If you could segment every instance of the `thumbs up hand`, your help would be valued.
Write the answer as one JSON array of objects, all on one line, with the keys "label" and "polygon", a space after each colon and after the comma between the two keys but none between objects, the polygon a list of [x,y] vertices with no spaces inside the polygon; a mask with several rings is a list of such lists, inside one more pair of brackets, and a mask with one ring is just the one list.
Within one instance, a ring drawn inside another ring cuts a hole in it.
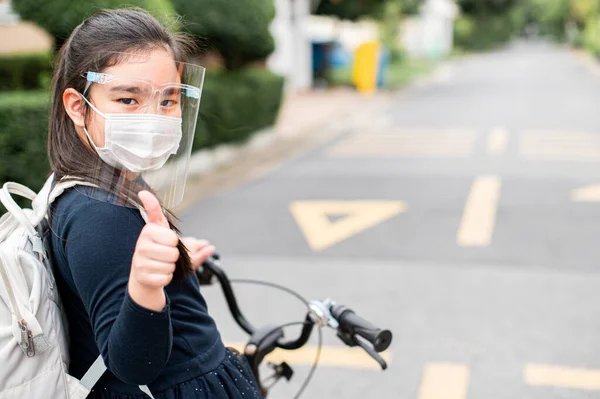
[{"label": "thumbs up hand", "polygon": [[165,228],[170,229],[168,221],[164,215],[162,209],[158,200],[154,195],[147,191],[142,191],[138,194],[146,212],[147,216],[147,224],[155,224]]},{"label": "thumbs up hand", "polygon": [[196,270],[211,256],[215,254],[215,247],[205,240],[201,240],[191,237],[183,237],[182,241],[188,250],[192,264],[193,269]]},{"label": "thumbs up hand", "polygon": [[160,311],[166,306],[166,298],[163,290],[172,280],[176,262],[179,258],[179,251],[177,247],[180,237],[171,229],[158,201],[154,195],[147,191],[140,191],[139,196],[147,215],[147,223],[142,230],[138,239],[132,261],[128,290],[131,297],[137,304],[151,310]]}]

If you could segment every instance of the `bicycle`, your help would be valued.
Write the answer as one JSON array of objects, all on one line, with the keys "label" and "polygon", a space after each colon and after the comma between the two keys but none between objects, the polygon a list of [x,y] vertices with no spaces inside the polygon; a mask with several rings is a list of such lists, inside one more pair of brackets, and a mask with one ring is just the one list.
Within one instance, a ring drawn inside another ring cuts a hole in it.
[{"label": "bicycle", "polygon": [[[243,354],[236,351],[236,354],[246,360],[260,388],[262,395],[266,398],[273,386],[283,378],[289,382],[294,374],[293,370],[285,361],[278,364],[270,363],[266,364],[273,370],[273,374],[263,380],[259,368],[266,357],[276,349],[295,350],[302,348],[309,341],[314,327],[318,327],[319,341],[316,359],[306,380],[294,398],[299,398],[307,387],[317,366],[322,345],[322,327],[329,327],[337,331],[337,335],[346,346],[353,347],[359,346],[368,354],[377,361],[383,370],[388,369],[385,361],[379,354],[387,349],[392,341],[392,333],[388,330],[379,329],[369,322],[355,314],[353,310],[343,305],[339,305],[331,299],[306,301],[302,296],[290,289],[273,283],[255,280],[231,280],[221,267],[219,255],[215,255],[203,263],[202,267],[196,272],[201,286],[213,285],[216,277],[221,287],[229,309],[235,321],[250,337],[245,347]],[[268,325],[256,328],[245,318],[240,309],[231,284],[233,282],[264,285],[284,291],[296,297],[306,305],[308,310],[304,321],[276,326]],[[284,328],[294,325],[303,325],[300,335],[296,340],[283,341],[284,337]],[[266,385],[269,380],[273,380],[270,385]]]}]

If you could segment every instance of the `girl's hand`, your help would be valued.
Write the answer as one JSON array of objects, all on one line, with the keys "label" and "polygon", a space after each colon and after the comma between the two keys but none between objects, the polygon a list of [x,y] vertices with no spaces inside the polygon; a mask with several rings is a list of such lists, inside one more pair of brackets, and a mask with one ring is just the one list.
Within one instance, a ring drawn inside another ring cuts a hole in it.
[{"label": "girl's hand", "polygon": [[179,258],[179,252],[177,248],[179,238],[175,232],[171,229],[167,220],[163,213],[159,202],[154,195],[146,191],[142,191],[138,194],[147,214],[147,222],[139,236],[133,257],[128,288],[130,296],[137,304],[151,310],[160,311],[166,306],[166,298],[163,290],[172,280],[176,262]]},{"label": "girl's hand", "polygon": [[201,240],[191,237],[186,237],[182,239],[182,241],[189,251],[190,257],[192,261],[192,266],[195,271],[201,266],[203,262],[215,253],[215,247],[205,240]]}]

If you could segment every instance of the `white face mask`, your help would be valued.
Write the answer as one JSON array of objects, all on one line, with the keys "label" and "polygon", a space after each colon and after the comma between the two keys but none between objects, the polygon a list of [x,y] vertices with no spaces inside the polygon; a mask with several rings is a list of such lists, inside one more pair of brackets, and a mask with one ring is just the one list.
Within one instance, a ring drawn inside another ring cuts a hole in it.
[{"label": "white face mask", "polygon": [[130,171],[137,173],[159,169],[163,166],[171,155],[177,153],[182,136],[182,119],[174,117],[152,114],[104,114],[83,97],[85,101],[101,116],[105,119],[105,143],[103,147],[98,147],[91,138],[85,126],[84,130],[88,138],[102,160],[106,163],[116,168],[123,167]]}]

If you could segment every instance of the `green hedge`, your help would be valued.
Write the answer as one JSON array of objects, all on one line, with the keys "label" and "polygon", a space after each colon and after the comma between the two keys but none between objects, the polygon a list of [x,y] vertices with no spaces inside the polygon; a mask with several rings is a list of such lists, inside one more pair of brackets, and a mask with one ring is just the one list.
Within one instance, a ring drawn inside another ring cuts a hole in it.
[{"label": "green hedge", "polygon": [[[200,113],[194,146],[195,150],[211,147],[220,143],[245,141],[254,131],[274,124],[282,99],[283,78],[263,70],[248,70],[233,72],[208,74],[205,81]],[[49,168],[46,154],[47,122],[49,105],[49,96],[47,92],[0,92],[0,184],[6,181],[18,181],[36,190],[40,188],[45,179]]]},{"label": "green hedge", "polygon": [[200,112],[194,145],[194,149],[212,147],[218,144],[243,141],[255,131],[273,125],[277,117],[282,100],[284,79],[280,76],[265,70],[244,69],[242,70],[209,73],[206,77],[200,108]]},{"label": "green hedge", "polygon": [[47,122],[49,97],[47,92],[6,92],[0,94],[0,184],[8,180],[16,181],[36,189],[40,188],[48,172],[48,166],[46,152]]},{"label": "green hedge", "polygon": [[264,60],[275,50],[275,43],[269,29],[270,25],[276,14],[274,0],[171,0],[177,13],[184,17],[183,26],[191,34],[200,39],[208,50],[216,49],[223,56],[228,69],[238,69],[250,62]]},{"label": "green hedge", "polygon": [[454,29],[455,37],[455,45],[460,49],[477,51],[488,50],[506,43],[510,40],[514,32],[513,21],[512,15],[508,13],[506,14],[500,14],[487,17],[479,17],[461,16],[455,23]]},{"label": "green hedge", "polygon": [[52,64],[52,56],[49,52],[39,54],[28,54],[20,55],[0,56],[0,90],[30,90],[48,88],[50,83],[53,65]]}]

